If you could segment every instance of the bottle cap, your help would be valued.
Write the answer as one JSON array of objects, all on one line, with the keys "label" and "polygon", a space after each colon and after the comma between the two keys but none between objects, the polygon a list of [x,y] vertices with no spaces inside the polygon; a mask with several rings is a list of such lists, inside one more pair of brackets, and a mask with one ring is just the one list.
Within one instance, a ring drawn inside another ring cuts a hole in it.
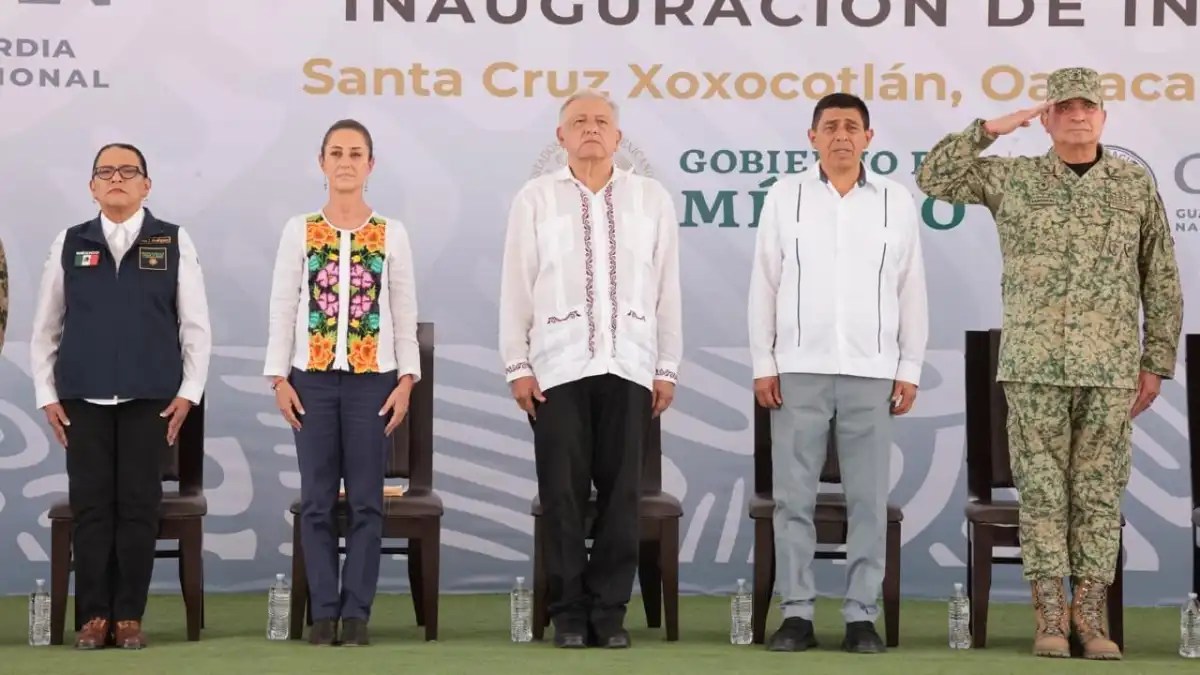
[{"label": "bottle cap", "polygon": [[524,583],[525,579],[523,576],[518,576],[517,578],[516,576],[516,581],[519,585],[520,584]]},{"label": "bottle cap", "polygon": [[276,580],[281,581],[283,581],[285,576],[283,573],[277,573],[276,576]]}]

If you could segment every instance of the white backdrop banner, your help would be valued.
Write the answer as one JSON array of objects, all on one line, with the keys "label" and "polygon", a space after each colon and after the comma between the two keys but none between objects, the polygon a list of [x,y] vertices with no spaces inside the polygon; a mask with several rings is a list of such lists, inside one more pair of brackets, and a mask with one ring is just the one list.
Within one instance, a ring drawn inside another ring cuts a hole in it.
[{"label": "white backdrop banner", "polygon": [[[1200,173],[1194,41],[1198,3],[1179,0],[1038,1],[858,0],[205,0],[0,0],[0,236],[9,252],[12,296],[9,341],[0,360],[0,561],[0,592],[25,592],[48,571],[48,506],[66,494],[65,460],[33,403],[27,347],[38,279],[55,233],[96,214],[86,185],[94,152],[105,142],[128,141],[144,149],[154,184],[149,207],[192,232],[206,272],[215,342],[208,392],[206,586],[212,591],[266,588],[274,573],[290,570],[290,502],[299,494],[295,450],[261,373],[272,260],[285,219],[324,203],[317,157],[322,134],[337,118],[357,117],[375,134],[377,165],[366,196],[373,207],[406,223],[414,249],[422,320],[437,324],[435,485],[445,500],[442,585],[449,592],[506,589],[517,574],[531,575],[533,466],[530,430],[504,385],[496,338],[500,256],[508,204],[522,182],[565,161],[553,141],[559,104],[576,87],[608,90],[622,107],[621,163],[660,180],[675,197],[680,221],[686,357],[675,407],[664,416],[664,485],[683,501],[681,585],[686,592],[730,592],[737,578],[751,576],[752,528],[745,509],[752,478],[751,381],[744,310],[757,217],[766,189],[782,174],[811,170],[815,161],[805,135],[816,99],[842,89],[866,98],[876,135],[865,162],[916,190],[912,175],[929,148],[946,132],[1036,103],[1053,68],[1085,64],[1103,73],[1110,114],[1104,140],[1153,172],[1171,216],[1188,303],[1198,301],[1194,262],[1200,252]],[[903,589],[908,596],[943,596],[965,575],[963,331],[998,326],[1000,261],[995,230],[987,211],[928,200],[916,191],[923,219],[932,321],[929,357],[917,406],[900,424],[891,464],[893,500],[904,508]],[[1191,583],[1185,397],[1181,379],[1165,383],[1162,399],[1136,422],[1134,468],[1126,500],[1127,603],[1176,603]],[[1041,154],[1050,140],[1037,124],[1000,140],[989,153]],[[841,593],[845,567],[817,562],[821,592]],[[997,577],[996,596],[1026,597],[1016,567]],[[384,590],[408,587],[402,561],[384,561]],[[176,585],[174,568],[159,564],[156,585]]]}]

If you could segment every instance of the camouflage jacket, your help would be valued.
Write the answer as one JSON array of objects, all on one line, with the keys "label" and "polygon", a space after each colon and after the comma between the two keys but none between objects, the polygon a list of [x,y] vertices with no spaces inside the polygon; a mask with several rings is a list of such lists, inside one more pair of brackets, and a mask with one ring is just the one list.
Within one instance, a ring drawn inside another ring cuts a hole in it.
[{"label": "camouflage jacket", "polygon": [[[1136,387],[1139,369],[1170,378],[1174,373],[1182,323],[1183,300],[1173,240],[1162,201],[1145,169],[1107,153],[1080,178],[1052,150],[1040,157],[979,157],[993,140],[983,130],[983,120],[975,120],[966,130],[943,137],[928,153],[918,171],[917,185],[928,195],[946,202],[983,205],[991,212],[998,230],[1003,266],[1001,285],[1004,318],[998,379],[1065,386]],[[1139,304],[1144,317],[1145,340],[1139,345]]]},{"label": "camouflage jacket", "polygon": [[2,350],[8,321],[9,291],[9,276],[7,262],[2,241],[0,243],[0,350]]}]

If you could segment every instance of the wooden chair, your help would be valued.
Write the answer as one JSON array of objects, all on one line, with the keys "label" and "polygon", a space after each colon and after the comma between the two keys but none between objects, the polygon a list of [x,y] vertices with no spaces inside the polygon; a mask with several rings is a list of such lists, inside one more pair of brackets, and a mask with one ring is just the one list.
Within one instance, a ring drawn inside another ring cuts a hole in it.
[{"label": "wooden chair", "polygon": [[[443,505],[440,496],[432,489],[434,358],[434,324],[421,322],[417,327],[422,378],[412,389],[407,417],[385,442],[388,446],[388,459],[385,477],[391,479],[409,479],[402,496],[384,495],[383,539],[406,539],[407,546],[382,546],[381,555],[407,554],[407,566],[417,625],[424,627],[426,641],[436,640],[438,627],[440,552],[440,534]],[[302,545],[300,509],[302,502],[298,499],[289,507],[293,517],[291,624],[290,637],[296,640],[302,639],[304,625],[312,626],[311,606]],[[349,530],[349,511],[347,501],[342,496],[335,507],[335,525],[337,536],[341,539]],[[339,545],[339,554],[345,553],[345,545]]]},{"label": "wooden chair", "polygon": [[[770,410],[754,403],[754,493],[749,500],[749,515],[754,523],[754,543],[752,624],[753,642],[760,645],[765,641],[766,624],[776,575],[773,518],[775,510],[773,487],[772,447]],[[895,647],[899,642],[901,547],[901,530],[903,514],[900,508],[890,503],[887,507],[887,523],[885,569],[882,590],[886,646]],[[847,541],[848,515],[844,494],[819,492],[813,517],[818,544],[844,545]],[[831,423],[826,459],[820,478],[821,483],[841,483],[834,428]],[[847,554],[843,551],[816,550],[814,558],[845,560]]]},{"label": "wooden chair", "polygon": [[[679,637],[678,604],[679,594],[679,523],[683,512],[679,499],[661,490],[661,418],[655,418],[649,427],[642,464],[639,507],[640,546],[638,574],[648,627],[661,628],[665,606],[666,641],[677,641]],[[548,579],[544,564],[545,533],[540,498],[535,496],[530,509],[534,521],[533,637],[542,641],[545,627],[550,623],[548,607]],[[586,531],[591,532],[596,520],[596,494],[593,490],[585,520]],[[586,545],[592,544],[590,534]]]},{"label": "wooden chair", "polygon": [[[976,648],[985,648],[992,565],[998,564],[1022,564],[1022,556],[997,556],[994,547],[1019,547],[1019,505],[1017,500],[998,500],[993,498],[992,490],[1016,488],[1011,471],[1007,427],[1007,406],[1002,387],[997,381],[1001,330],[994,329],[985,331],[967,331],[965,348],[966,460],[968,497],[965,513],[968,522],[967,549],[968,572],[966,590],[970,600],[972,644]],[[1106,599],[1110,638],[1123,649],[1123,564],[1117,564],[1115,577]],[[1123,538],[1117,561],[1124,561]],[[1073,651],[1079,651],[1078,644],[1072,639]]]},{"label": "wooden chair", "polygon": [[1193,590],[1200,595],[1200,543],[1197,539],[1197,531],[1200,526],[1200,334],[1187,334],[1185,338],[1185,363],[1190,464],[1190,482],[1193,508],[1192,515],[1193,577]]},{"label": "wooden chair", "polygon": [[[164,482],[178,482],[178,490],[164,490],[157,539],[178,541],[176,548],[155,551],[155,559],[177,559],[180,584],[186,608],[186,632],[188,641],[198,641],[204,624],[203,537],[203,519],[207,512],[207,502],[203,490],[205,403],[203,397],[199,404],[193,407],[182,426],[176,444],[162,457],[162,478]],[[67,594],[74,565],[72,550],[73,542],[73,518],[69,502],[65,500],[53,504],[48,513],[51,523],[51,644],[63,645]],[[75,630],[80,630],[84,617],[80,617],[76,603]]]}]

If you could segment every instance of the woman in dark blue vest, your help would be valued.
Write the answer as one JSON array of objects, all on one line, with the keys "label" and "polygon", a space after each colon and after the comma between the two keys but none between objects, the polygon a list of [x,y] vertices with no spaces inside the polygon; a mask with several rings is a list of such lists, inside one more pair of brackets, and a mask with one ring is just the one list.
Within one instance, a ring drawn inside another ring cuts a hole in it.
[{"label": "woman in dark blue vest", "polygon": [[[301,541],[311,598],[313,625],[309,638],[315,645],[368,645],[367,626],[379,576],[383,516],[383,493],[387,454],[386,437],[404,420],[411,390],[420,377],[416,296],[411,249],[403,223],[378,213],[363,199],[368,177],[374,165],[373,141],[365,126],[351,119],[334,123],[325,136],[318,156],[329,197],[321,210],[292,217],[284,227],[276,258],[270,306],[269,337],[264,374],[271,380],[279,410],[293,428],[301,480]],[[339,576],[335,511],[341,481],[345,486],[349,525],[344,566]]]},{"label": "woman in dark blue vest", "polygon": [[136,649],[147,644],[141,626],[151,579],[161,498],[161,459],[175,440],[192,405],[199,402],[205,387],[211,347],[207,302],[201,270],[193,243],[182,227],[158,219],[142,205],[152,187],[144,155],[131,144],[105,145],[94,158],[89,188],[101,211],[94,218],[65,230],[54,239],[42,276],[31,341],[31,361],[37,408],[43,410],[56,438],[66,449],[69,500],[74,521],[73,540],[77,608],[84,624],[74,641],[77,648],[91,649],[111,645]]}]

